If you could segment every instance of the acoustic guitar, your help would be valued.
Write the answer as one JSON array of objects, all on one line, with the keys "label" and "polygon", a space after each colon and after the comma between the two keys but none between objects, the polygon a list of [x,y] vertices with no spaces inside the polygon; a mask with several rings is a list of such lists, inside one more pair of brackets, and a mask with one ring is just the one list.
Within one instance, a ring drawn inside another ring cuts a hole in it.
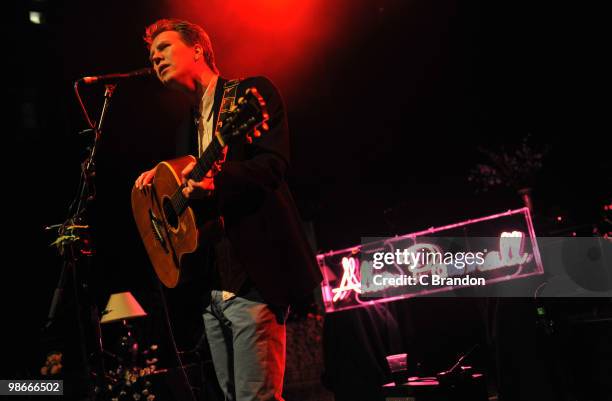
[{"label": "acoustic guitar", "polygon": [[250,142],[261,135],[260,127],[264,132],[268,128],[266,122],[269,118],[265,102],[255,87],[246,90],[244,97],[239,98],[235,105],[224,114],[212,141],[200,157],[186,156],[176,159],[159,163],[156,168],[152,184],[140,190],[134,186],[131,193],[131,200],[133,215],[141,237],[151,262],[160,281],[168,288],[175,288],[181,281],[182,271],[185,267],[187,256],[196,252],[200,246],[202,228],[187,198],[181,192],[185,186],[181,181],[181,172],[191,161],[197,161],[188,178],[200,182],[214,166],[218,167],[223,160],[226,146],[240,139],[245,139]]}]

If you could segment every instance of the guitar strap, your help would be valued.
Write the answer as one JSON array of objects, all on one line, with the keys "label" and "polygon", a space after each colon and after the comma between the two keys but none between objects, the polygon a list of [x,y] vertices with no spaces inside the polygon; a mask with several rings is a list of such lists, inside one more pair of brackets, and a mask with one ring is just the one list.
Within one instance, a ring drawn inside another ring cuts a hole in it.
[{"label": "guitar strap", "polygon": [[219,114],[215,131],[216,134],[221,127],[226,114],[228,113],[235,103],[236,94],[240,79],[235,79],[227,81],[224,85],[223,94]]},{"label": "guitar strap", "polygon": [[[219,114],[216,125],[215,130],[215,134],[216,136],[222,126],[223,121],[226,115],[232,108],[235,104],[235,100],[238,86],[241,80],[239,79],[228,80],[224,85],[223,90],[223,96],[221,102]],[[221,164],[224,162],[227,154],[227,145],[224,150],[222,159],[217,162],[215,167],[219,169]]]},{"label": "guitar strap", "polygon": [[[235,104],[235,100],[238,86],[240,82],[240,79],[234,79],[226,82],[223,89],[224,90],[215,130],[215,135],[217,135],[222,126],[225,117]],[[223,157],[213,165],[213,174],[217,173],[221,170],[221,166],[225,161],[227,154],[228,147],[226,145],[223,150]],[[217,221],[219,225],[211,224],[208,229],[212,231],[212,227],[218,227],[219,231],[216,233],[224,232],[224,217],[220,214]],[[223,295],[225,301],[226,292],[224,290]]]}]

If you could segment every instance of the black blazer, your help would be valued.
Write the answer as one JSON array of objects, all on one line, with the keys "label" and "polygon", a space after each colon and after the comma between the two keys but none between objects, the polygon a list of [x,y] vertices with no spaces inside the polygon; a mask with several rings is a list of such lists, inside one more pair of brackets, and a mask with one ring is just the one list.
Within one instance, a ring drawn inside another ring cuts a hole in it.
[{"label": "black blazer", "polygon": [[[273,304],[291,304],[309,296],[322,279],[314,254],[310,247],[303,230],[298,212],[285,180],[290,158],[289,134],[285,109],[279,92],[266,77],[253,77],[242,80],[239,85],[236,99],[250,87],[255,86],[266,101],[270,116],[268,132],[264,132],[261,138],[251,145],[242,140],[229,145],[226,161],[214,180],[215,188],[212,202],[224,219],[226,234],[239,261],[266,302]],[[192,123],[193,129],[178,138],[179,155],[197,154],[197,134]],[[215,92],[214,111],[214,124],[217,120],[226,79],[219,78]]]}]

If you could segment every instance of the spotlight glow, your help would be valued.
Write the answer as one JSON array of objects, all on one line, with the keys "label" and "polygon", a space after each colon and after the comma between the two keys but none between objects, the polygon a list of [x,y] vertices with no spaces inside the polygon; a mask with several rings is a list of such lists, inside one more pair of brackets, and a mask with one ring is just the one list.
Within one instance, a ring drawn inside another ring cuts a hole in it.
[{"label": "spotlight glow", "polygon": [[35,11],[30,11],[29,14],[29,19],[31,23],[36,24],[42,24],[42,22],[43,18],[42,13]]}]

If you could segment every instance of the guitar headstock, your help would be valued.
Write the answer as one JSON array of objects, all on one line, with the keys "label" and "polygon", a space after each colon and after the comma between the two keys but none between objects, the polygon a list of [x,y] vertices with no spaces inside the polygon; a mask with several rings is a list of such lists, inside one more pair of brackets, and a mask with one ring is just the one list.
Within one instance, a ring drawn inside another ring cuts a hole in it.
[{"label": "guitar headstock", "polygon": [[269,127],[267,123],[269,116],[266,105],[266,102],[254,86],[246,90],[244,96],[240,97],[222,121],[219,133],[224,145],[225,144],[244,137],[248,143],[252,143],[254,139],[261,137],[263,131],[267,131]]}]

